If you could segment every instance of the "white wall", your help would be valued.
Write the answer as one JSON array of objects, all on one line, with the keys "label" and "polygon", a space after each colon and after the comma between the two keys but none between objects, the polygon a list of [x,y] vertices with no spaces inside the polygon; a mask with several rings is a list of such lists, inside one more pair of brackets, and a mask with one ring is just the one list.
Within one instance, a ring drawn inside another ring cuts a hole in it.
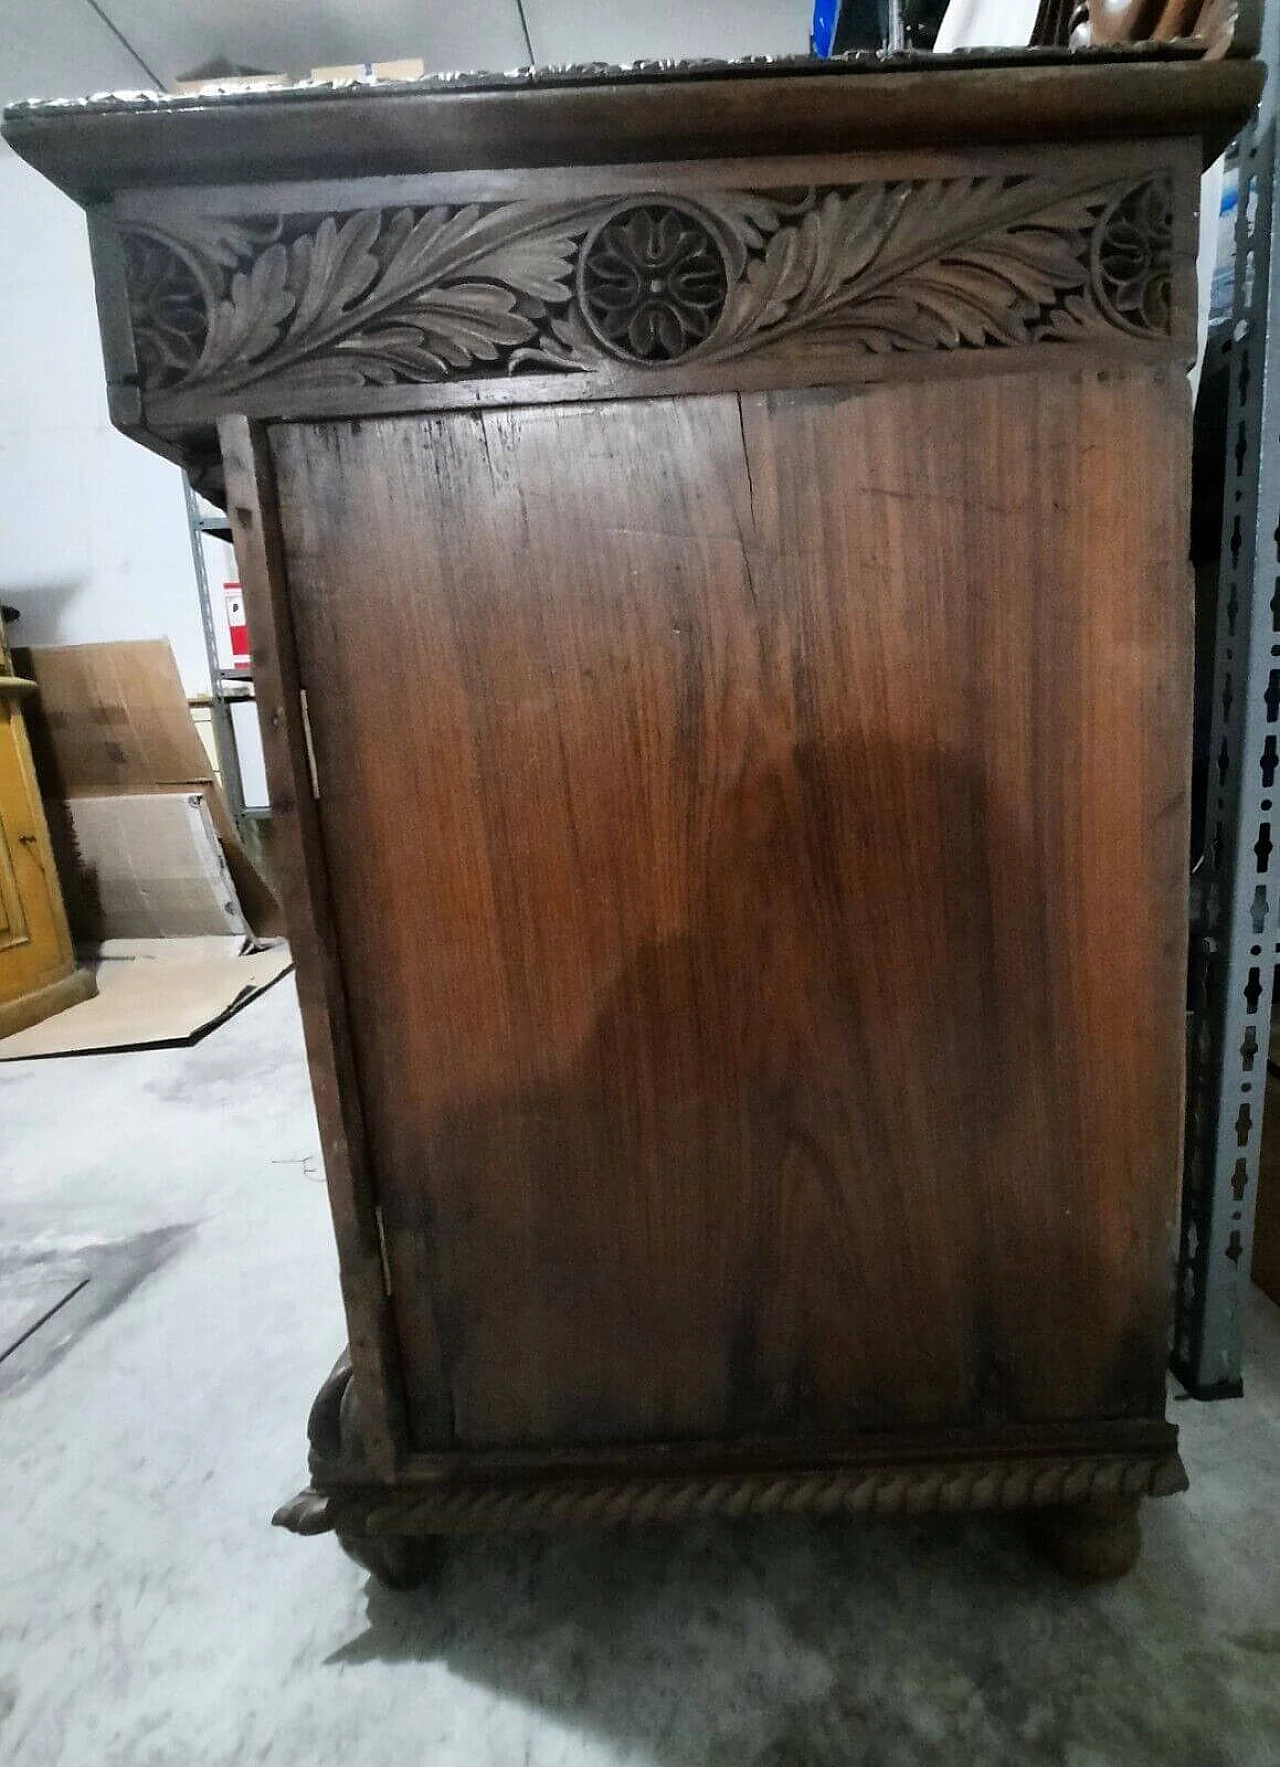
[{"label": "white wall", "polygon": [[409,57],[421,57],[429,70],[519,67],[528,60],[517,0],[467,0],[467,5],[438,0],[274,0],[207,0],[103,0],[104,10],[161,81],[169,82],[216,58],[271,71],[303,76],[312,68]]},{"label": "white wall", "polygon": [[[525,33],[517,0],[471,0],[465,5],[426,0],[216,0],[203,6],[177,0],[103,0],[106,12],[160,79],[169,80],[219,55],[240,63],[293,74],[305,73],[309,67],[420,56],[429,70],[512,68],[528,62],[553,63],[599,60],[616,62],[665,57],[805,53],[812,0],[607,0],[523,0]],[[3,4],[43,5],[45,0],[0,0]]]},{"label": "white wall", "polygon": [[[0,146],[0,601],[21,611],[10,637],[18,644],[50,644],[168,636],[189,694],[208,690],[208,677],[179,470],[115,432],[109,424],[85,223],[82,211],[6,149]],[[81,0],[43,0],[35,11],[0,0],[0,102],[31,94],[135,86],[146,82],[140,69]]]},{"label": "white wall", "polygon": [[168,636],[188,693],[208,691],[208,677],[179,470],[117,433],[109,423],[84,217],[78,208],[8,152],[0,158],[0,602],[20,610],[10,635],[14,643],[40,645]]},{"label": "white wall", "polygon": [[[44,644],[168,636],[189,694],[208,690],[208,678],[179,471],[113,431],[108,421],[85,226],[80,210],[0,146],[0,601],[20,609],[14,642]],[[418,0],[304,0],[284,8],[243,0],[197,9],[154,0],[108,0],[105,8],[139,54],[133,56],[85,0],[0,0],[0,100],[149,85],[148,67],[167,78],[215,53],[303,70],[314,60],[375,53],[424,55],[432,67],[509,65],[528,59],[515,0],[482,0],[464,16],[422,11]],[[809,0],[714,0],[701,10],[684,0],[660,0],[641,8],[615,0],[525,0],[534,53],[539,61],[802,51],[806,44]]]},{"label": "white wall", "polygon": [[811,0],[689,0],[555,0],[524,0],[524,11],[537,61],[553,64],[597,60],[620,63],[649,59],[805,54],[812,11]]}]

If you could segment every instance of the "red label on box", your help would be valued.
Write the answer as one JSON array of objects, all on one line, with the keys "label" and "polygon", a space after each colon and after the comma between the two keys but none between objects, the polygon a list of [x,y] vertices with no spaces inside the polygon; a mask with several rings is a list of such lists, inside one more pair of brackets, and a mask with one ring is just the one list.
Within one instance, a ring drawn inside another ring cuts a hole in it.
[{"label": "red label on box", "polygon": [[232,664],[235,668],[248,667],[250,663],[250,649],[241,588],[239,582],[224,582],[227,618],[229,627]]}]

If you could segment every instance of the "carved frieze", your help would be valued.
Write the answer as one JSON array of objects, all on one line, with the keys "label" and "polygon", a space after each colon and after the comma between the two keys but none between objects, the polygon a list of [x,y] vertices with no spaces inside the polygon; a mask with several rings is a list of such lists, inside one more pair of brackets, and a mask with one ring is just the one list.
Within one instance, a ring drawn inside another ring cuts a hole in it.
[{"label": "carved frieze", "polygon": [[121,230],[141,390],[152,400],[195,395],[222,400],[247,388],[376,387],[540,373],[576,375],[724,363],[802,338],[862,354],[951,351],[1171,335],[1172,180],[1155,173],[1078,190],[1039,174],[884,181],[794,190],[721,190],[563,201],[364,208],[343,215],[203,216],[133,222]]}]

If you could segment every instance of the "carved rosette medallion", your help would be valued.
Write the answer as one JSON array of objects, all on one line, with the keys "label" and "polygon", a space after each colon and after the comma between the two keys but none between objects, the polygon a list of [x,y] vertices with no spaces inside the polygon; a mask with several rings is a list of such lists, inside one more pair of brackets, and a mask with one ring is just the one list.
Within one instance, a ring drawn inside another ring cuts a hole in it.
[{"label": "carved rosette medallion", "polygon": [[728,267],[713,230],[691,205],[627,204],[597,226],[585,240],[578,257],[577,294],[585,320],[600,344],[625,360],[639,363],[676,361],[707,339],[722,313],[728,290]]},{"label": "carved rosette medallion", "polygon": [[153,421],[183,421],[206,400],[226,405],[249,387],[286,391],[377,388],[526,374],[653,373],[689,361],[710,365],[768,352],[792,339],[855,358],[1069,343],[1170,342],[1174,338],[1172,186],[1167,172],[1079,187],[1039,174],[877,181],[801,190],[716,190],[698,194],[366,209],[340,215],[162,216],[121,229],[141,386]]},{"label": "carved rosette medallion", "polygon": [[1093,238],[1093,272],[1100,305],[1115,326],[1139,336],[1168,329],[1171,307],[1172,197],[1165,181],[1150,181],[1124,193],[1111,204]]},{"label": "carved rosette medallion", "polygon": [[141,232],[126,234],[124,244],[130,312],[142,382],[149,387],[163,387],[182,379],[197,362],[207,326],[207,295],[190,261],[170,245]]}]

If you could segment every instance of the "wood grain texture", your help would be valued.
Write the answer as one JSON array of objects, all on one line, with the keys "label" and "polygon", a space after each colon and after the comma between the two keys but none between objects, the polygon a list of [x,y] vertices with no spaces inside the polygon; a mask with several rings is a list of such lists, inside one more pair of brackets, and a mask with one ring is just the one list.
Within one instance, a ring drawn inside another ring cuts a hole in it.
[{"label": "wood grain texture", "polygon": [[324,846],[369,1151],[384,1216],[409,1413],[420,1449],[768,1436],[845,1439],[866,1430],[1161,1415],[1168,1249],[1178,1161],[1189,633],[1185,564],[1186,391],[1180,377],[1140,369],[823,392],[732,395],[271,429],[300,667],[311,708]]}]

